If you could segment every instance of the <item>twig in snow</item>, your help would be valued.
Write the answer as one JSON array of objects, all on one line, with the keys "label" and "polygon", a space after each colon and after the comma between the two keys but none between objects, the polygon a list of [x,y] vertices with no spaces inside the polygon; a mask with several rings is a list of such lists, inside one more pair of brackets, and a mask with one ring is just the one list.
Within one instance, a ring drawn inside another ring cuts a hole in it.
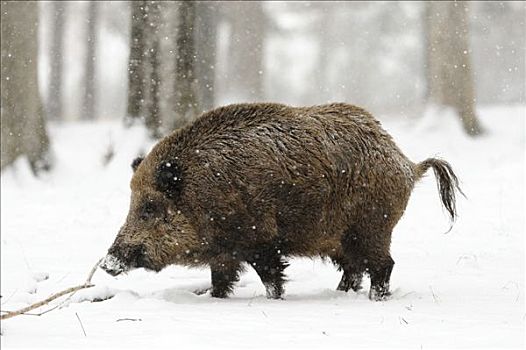
[{"label": "twig in snow", "polygon": [[[52,301],[67,294],[74,293],[79,290],[92,287],[91,280],[94,274],[102,260],[102,257],[93,267],[89,274],[87,279],[84,284],[73,287],[67,289],[52,295],[46,299],[28,306],[24,308],[17,310],[13,311],[9,311],[5,314],[0,316],[0,320],[6,319],[27,313],[27,312],[48,304]],[[48,312],[56,308],[57,306],[45,312],[44,313]]]},{"label": "twig in snow", "polygon": [[[36,314],[31,314],[37,316],[41,316],[49,312],[61,307],[63,305],[67,302],[75,295],[78,290],[77,290],[72,293],[65,299],[53,307],[51,307],[51,308]],[[24,315],[28,315],[28,313],[24,313]]]},{"label": "twig in snow", "polygon": [[65,299],[64,300],[53,307],[38,314],[35,315],[40,316],[41,316],[60,307],[70,300],[75,294],[78,290],[72,293]]},{"label": "twig in snow", "polygon": [[400,299],[404,298],[409,295],[412,294],[416,293],[413,291],[410,292],[403,294],[405,295],[400,296]]},{"label": "twig in snow", "polygon": [[[24,315],[31,316],[41,316],[41,314],[35,313],[31,313],[28,312],[24,313]],[[13,311],[0,310],[0,313],[10,313]]]},{"label": "twig in snow", "polygon": [[15,294],[18,290],[19,289],[15,289],[7,299],[7,300],[2,301],[1,305],[3,305],[9,301]]},{"label": "twig in snow", "polygon": [[439,303],[439,301],[433,290],[432,286],[429,286],[431,292],[434,300],[436,303]]},{"label": "twig in snow", "polygon": [[126,318],[120,318],[122,319],[117,319],[116,322],[125,321],[142,321],[142,319],[138,318],[140,319]]},{"label": "twig in snow", "polygon": [[81,320],[80,321],[80,317],[79,317],[77,312],[75,312],[75,314],[79,322],[83,332],[85,336],[86,337],[87,337],[86,333]]}]

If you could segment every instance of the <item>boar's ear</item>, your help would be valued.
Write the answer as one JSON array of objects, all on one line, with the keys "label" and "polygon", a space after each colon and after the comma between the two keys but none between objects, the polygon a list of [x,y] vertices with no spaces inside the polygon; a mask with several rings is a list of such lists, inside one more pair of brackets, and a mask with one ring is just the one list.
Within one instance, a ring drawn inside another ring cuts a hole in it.
[{"label": "boar's ear", "polygon": [[138,157],[134,159],[131,165],[132,168],[134,172],[136,171],[138,167],[144,159],[144,157]]},{"label": "boar's ear", "polygon": [[182,187],[182,173],[179,167],[175,161],[162,161],[158,166],[156,170],[155,179],[156,185],[158,189],[170,198],[175,198],[179,193]]}]

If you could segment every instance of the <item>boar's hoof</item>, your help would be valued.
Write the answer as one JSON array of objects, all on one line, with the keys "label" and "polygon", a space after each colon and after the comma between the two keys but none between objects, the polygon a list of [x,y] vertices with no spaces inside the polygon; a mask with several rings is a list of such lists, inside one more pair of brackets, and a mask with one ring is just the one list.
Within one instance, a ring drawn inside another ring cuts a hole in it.
[{"label": "boar's hoof", "polygon": [[283,287],[281,286],[277,286],[273,284],[265,283],[266,295],[267,299],[272,299],[281,300],[285,299],[282,296],[283,291]]},{"label": "boar's hoof", "polygon": [[384,301],[390,299],[391,295],[392,295],[388,288],[380,287],[376,287],[372,286],[370,290],[369,295],[369,299],[373,301]]},{"label": "boar's hoof", "polygon": [[211,296],[214,298],[219,298],[223,299],[228,297],[228,295],[229,291],[223,290],[214,290],[212,287]]}]

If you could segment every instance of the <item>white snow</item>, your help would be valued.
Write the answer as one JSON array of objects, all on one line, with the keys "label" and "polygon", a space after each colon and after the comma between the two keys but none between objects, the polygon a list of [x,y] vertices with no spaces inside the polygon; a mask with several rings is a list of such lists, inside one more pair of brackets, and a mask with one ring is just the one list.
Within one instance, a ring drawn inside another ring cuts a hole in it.
[{"label": "white snow", "polygon": [[[78,292],[61,307],[42,316],[19,316],[2,322],[2,348],[201,348],[445,348],[524,347],[524,234],[525,106],[480,108],[481,120],[489,132],[481,138],[471,139],[463,135],[457,120],[446,111],[439,111],[421,121],[384,117],[383,124],[406,154],[416,162],[431,156],[440,156],[452,163],[468,199],[459,197],[458,206],[460,217],[450,233],[444,234],[449,226],[446,213],[442,210],[432,172],[417,185],[405,214],[393,234],[392,253],[395,263],[391,284],[393,295],[389,301],[374,302],[368,301],[368,281],[360,293],[334,291],[341,276],[332,265],[318,260],[293,259],[287,271],[290,281],[286,285],[285,300],[266,300],[264,287],[250,266],[242,276],[231,299],[215,300],[208,293],[197,295],[193,291],[205,291],[210,285],[208,270],[171,266],[157,274],[139,269],[114,278],[99,270],[91,281],[97,286]],[[83,283],[94,263],[106,254],[127,214],[132,160],[151,146],[141,128],[123,129],[117,121],[94,124],[76,123],[50,127],[57,163],[55,171],[41,179],[33,179],[23,159],[1,175],[1,310],[13,310],[42,299],[60,290]],[[110,139],[116,156],[106,168],[101,164]],[[84,337],[79,318],[86,332]]]}]

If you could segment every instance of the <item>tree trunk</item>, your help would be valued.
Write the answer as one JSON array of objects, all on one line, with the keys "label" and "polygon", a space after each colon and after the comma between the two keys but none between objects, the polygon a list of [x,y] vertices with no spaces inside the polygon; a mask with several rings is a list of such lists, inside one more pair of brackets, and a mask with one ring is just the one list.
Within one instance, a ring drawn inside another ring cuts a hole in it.
[{"label": "tree trunk", "polygon": [[196,63],[196,75],[198,78],[198,104],[200,108],[199,112],[203,112],[212,109],[215,105],[215,69],[216,61],[218,16],[217,18],[218,5],[211,2],[197,2],[196,7],[195,29],[196,55],[198,59]]},{"label": "tree trunk", "polygon": [[149,131],[151,137],[156,138],[161,137],[160,128],[161,124],[160,109],[160,94],[161,80],[160,67],[161,63],[160,42],[160,27],[162,23],[161,16],[160,1],[138,1],[132,3],[132,9],[130,51],[128,67],[128,111],[124,124],[129,125],[138,120],[144,123]]},{"label": "tree trunk", "polygon": [[1,170],[9,165],[20,156],[27,156],[33,173],[37,176],[41,171],[50,169],[51,163],[49,140],[43,115],[43,110],[38,85],[38,27],[39,11],[37,2],[3,2],[1,14],[1,125]]},{"label": "tree trunk", "polygon": [[96,107],[96,42],[97,44],[96,35],[98,16],[98,1],[89,1],[88,7],[87,42],[87,49],[85,70],[85,87],[83,105],[82,111],[83,119],[90,120],[95,119]]},{"label": "tree trunk", "polygon": [[148,89],[145,118],[145,124],[150,133],[150,136],[156,139],[161,137],[160,128],[161,124],[160,109],[160,87],[161,83],[160,68],[160,57],[159,27],[161,24],[159,2],[151,2],[148,4],[148,18],[145,35],[148,46],[147,62],[148,66],[147,70],[149,78],[146,85]]},{"label": "tree trunk", "polygon": [[429,103],[453,107],[458,114],[466,133],[471,136],[480,135],[483,131],[476,115],[475,106],[476,101],[471,66],[469,43],[469,30],[468,3],[462,2],[431,1],[426,3],[426,52],[427,67],[426,71],[428,86],[427,97]]},{"label": "tree trunk", "polygon": [[49,89],[47,115],[49,119],[57,120],[61,120],[63,111],[62,92],[63,55],[64,53],[63,49],[64,29],[66,14],[67,3],[61,1],[51,2],[52,19],[51,30],[52,40],[50,52],[50,82]]},{"label": "tree trunk", "polygon": [[174,111],[175,117],[172,123],[172,129],[183,127],[196,117],[200,110],[198,106],[198,96],[196,76],[196,58],[194,37],[196,10],[196,2],[190,1],[184,1],[180,3],[178,10],[178,28],[176,36],[175,98]]},{"label": "tree trunk", "polygon": [[128,99],[127,114],[125,118],[125,124],[130,125],[135,120],[139,119],[142,113],[142,108],[144,101],[144,62],[145,48],[144,33],[146,22],[146,1],[133,1],[131,4],[131,27],[130,50],[128,65]]}]

